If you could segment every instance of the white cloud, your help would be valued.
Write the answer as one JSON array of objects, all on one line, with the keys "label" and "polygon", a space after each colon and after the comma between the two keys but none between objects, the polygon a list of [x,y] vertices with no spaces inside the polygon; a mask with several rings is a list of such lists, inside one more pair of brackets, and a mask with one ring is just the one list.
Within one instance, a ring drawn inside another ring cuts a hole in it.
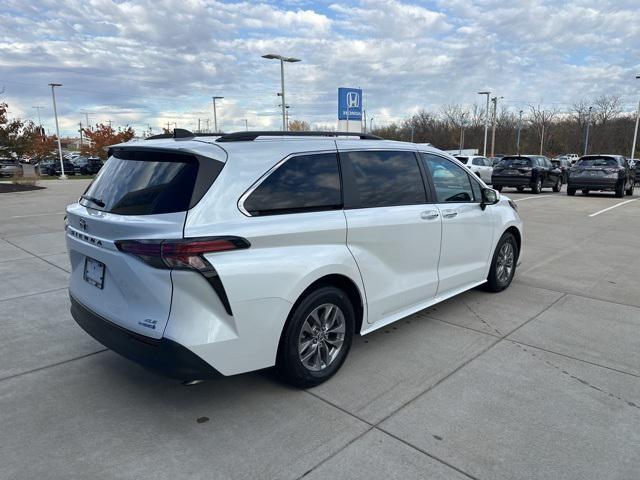
[{"label": "white cloud", "polygon": [[[302,58],[304,62],[286,65],[287,101],[291,106],[291,116],[319,124],[335,124],[337,86],[362,86],[367,110],[380,122],[403,117],[421,107],[436,108],[441,104],[480,102],[475,92],[488,87],[504,97],[506,104],[514,107],[527,102],[556,102],[566,105],[584,96],[619,93],[627,106],[636,103],[634,77],[639,72],[640,14],[636,0],[511,0],[442,0],[429,7],[401,0],[363,0],[359,2],[323,3],[301,0],[268,3],[197,0],[125,1],[97,0],[44,0],[37,3],[7,0],[0,22],[0,86],[4,85],[12,110],[34,117],[33,105],[50,105],[49,81],[64,83],[58,93],[61,124],[70,129],[82,119],[81,111],[92,111],[92,122],[110,119],[142,128],[149,123],[157,129],[168,121],[189,127],[199,118],[212,120],[211,95],[224,95],[219,117],[226,130],[243,129],[245,117],[254,128],[278,128],[280,75],[277,62],[262,59],[260,55],[273,52]],[[52,127],[50,109],[42,113]]]}]

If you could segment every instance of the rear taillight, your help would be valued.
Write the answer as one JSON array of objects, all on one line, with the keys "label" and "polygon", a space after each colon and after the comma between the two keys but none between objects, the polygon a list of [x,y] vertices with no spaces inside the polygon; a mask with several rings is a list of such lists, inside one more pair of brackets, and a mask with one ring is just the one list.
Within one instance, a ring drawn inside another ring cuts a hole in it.
[{"label": "rear taillight", "polygon": [[116,247],[123,252],[135,256],[144,262],[156,268],[170,269],[191,270],[198,272],[202,275],[217,294],[228,315],[233,315],[230,303],[221,280],[215,269],[204,256],[204,254],[250,248],[250,242],[244,238],[227,236],[228,237],[213,237],[176,240],[121,240],[115,242]]},{"label": "rear taillight", "polygon": [[617,168],[606,168],[604,169],[605,173],[609,174],[618,173],[620,170]]},{"label": "rear taillight", "polygon": [[137,257],[146,263],[156,268],[193,269],[205,273],[213,268],[205,258],[204,254],[247,248],[251,245],[246,239],[238,237],[213,237],[211,238],[204,238],[177,240],[120,240],[115,242],[116,247],[123,252]]}]

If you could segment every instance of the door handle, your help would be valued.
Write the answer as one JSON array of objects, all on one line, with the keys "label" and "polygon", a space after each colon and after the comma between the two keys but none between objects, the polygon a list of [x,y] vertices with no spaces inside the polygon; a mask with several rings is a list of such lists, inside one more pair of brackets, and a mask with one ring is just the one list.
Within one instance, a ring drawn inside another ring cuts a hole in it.
[{"label": "door handle", "polygon": [[451,210],[444,210],[443,213],[443,218],[453,218],[457,216],[458,214],[458,212]]},{"label": "door handle", "polygon": [[434,219],[439,217],[439,213],[436,211],[432,211],[434,210],[430,211],[425,211],[421,212],[420,217],[421,215],[421,219],[427,220],[428,219]]}]

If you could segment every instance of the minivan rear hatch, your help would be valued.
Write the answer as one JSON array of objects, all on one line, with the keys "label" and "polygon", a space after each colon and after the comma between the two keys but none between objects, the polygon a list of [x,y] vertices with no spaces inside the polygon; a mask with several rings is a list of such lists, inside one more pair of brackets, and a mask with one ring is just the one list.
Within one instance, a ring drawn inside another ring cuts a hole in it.
[{"label": "minivan rear hatch", "polygon": [[187,212],[200,200],[215,180],[225,164],[221,161],[181,149],[132,147],[113,148],[110,157],[79,201],[67,208],[66,239],[71,262],[70,293],[75,300],[102,317],[132,331],[153,338],[161,338],[170,313],[172,289],[171,270],[144,261],[143,257],[131,255],[120,250],[117,245],[128,240],[155,242],[170,239],[182,239]]}]

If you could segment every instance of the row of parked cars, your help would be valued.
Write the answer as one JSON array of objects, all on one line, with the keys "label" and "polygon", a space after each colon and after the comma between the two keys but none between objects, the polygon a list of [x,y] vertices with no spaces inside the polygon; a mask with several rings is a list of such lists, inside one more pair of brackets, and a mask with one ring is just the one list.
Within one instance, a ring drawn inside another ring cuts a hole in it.
[{"label": "row of parked cars", "polygon": [[[92,157],[85,157],[79,156],[77,157],[63,160],[65,175],[92,175],[98,173],[104,164],[100,158]],[[59,159],[51,158],[53,159],[45,159],[36,164],[36,167],[40,175],[44,175],[57,176],[61,174],[62,170]]]},{"label": "row of parked cars", "polygon": [[[70,159],[63,159],[64,169],[65,175],[93,175],[98,173],[103,165],[102,160],[96,157],[87,157],[77,156]],[[24,172],[23,164],[18,159],[12,158],[0,158],[0,178],[22,176]],[[55,158],[41,160],[34,165],[37,175],[58,176],[62,174],[62,168],[59,159]]]},{"label": "row of parked cars", "polygon": [[629,162],[623,155],[598,154],[579,157],[573,164],[569,158],[562,158],[551,160],[546,157],[537,155],[505,156],[493,169],[491,180],[493,188],[500,192],[504,187],[514,187],[520,192],[529,187],[536,195],[544,188],[552,188],[554,192],[560,192],[562,185],[567,184],[567,194],[572,196],[579,190],[586,195],[593,191],[613,191],[616,196],[621,198],[627,195],[633,195],[635,183],[640,180],[640,162]]}]

